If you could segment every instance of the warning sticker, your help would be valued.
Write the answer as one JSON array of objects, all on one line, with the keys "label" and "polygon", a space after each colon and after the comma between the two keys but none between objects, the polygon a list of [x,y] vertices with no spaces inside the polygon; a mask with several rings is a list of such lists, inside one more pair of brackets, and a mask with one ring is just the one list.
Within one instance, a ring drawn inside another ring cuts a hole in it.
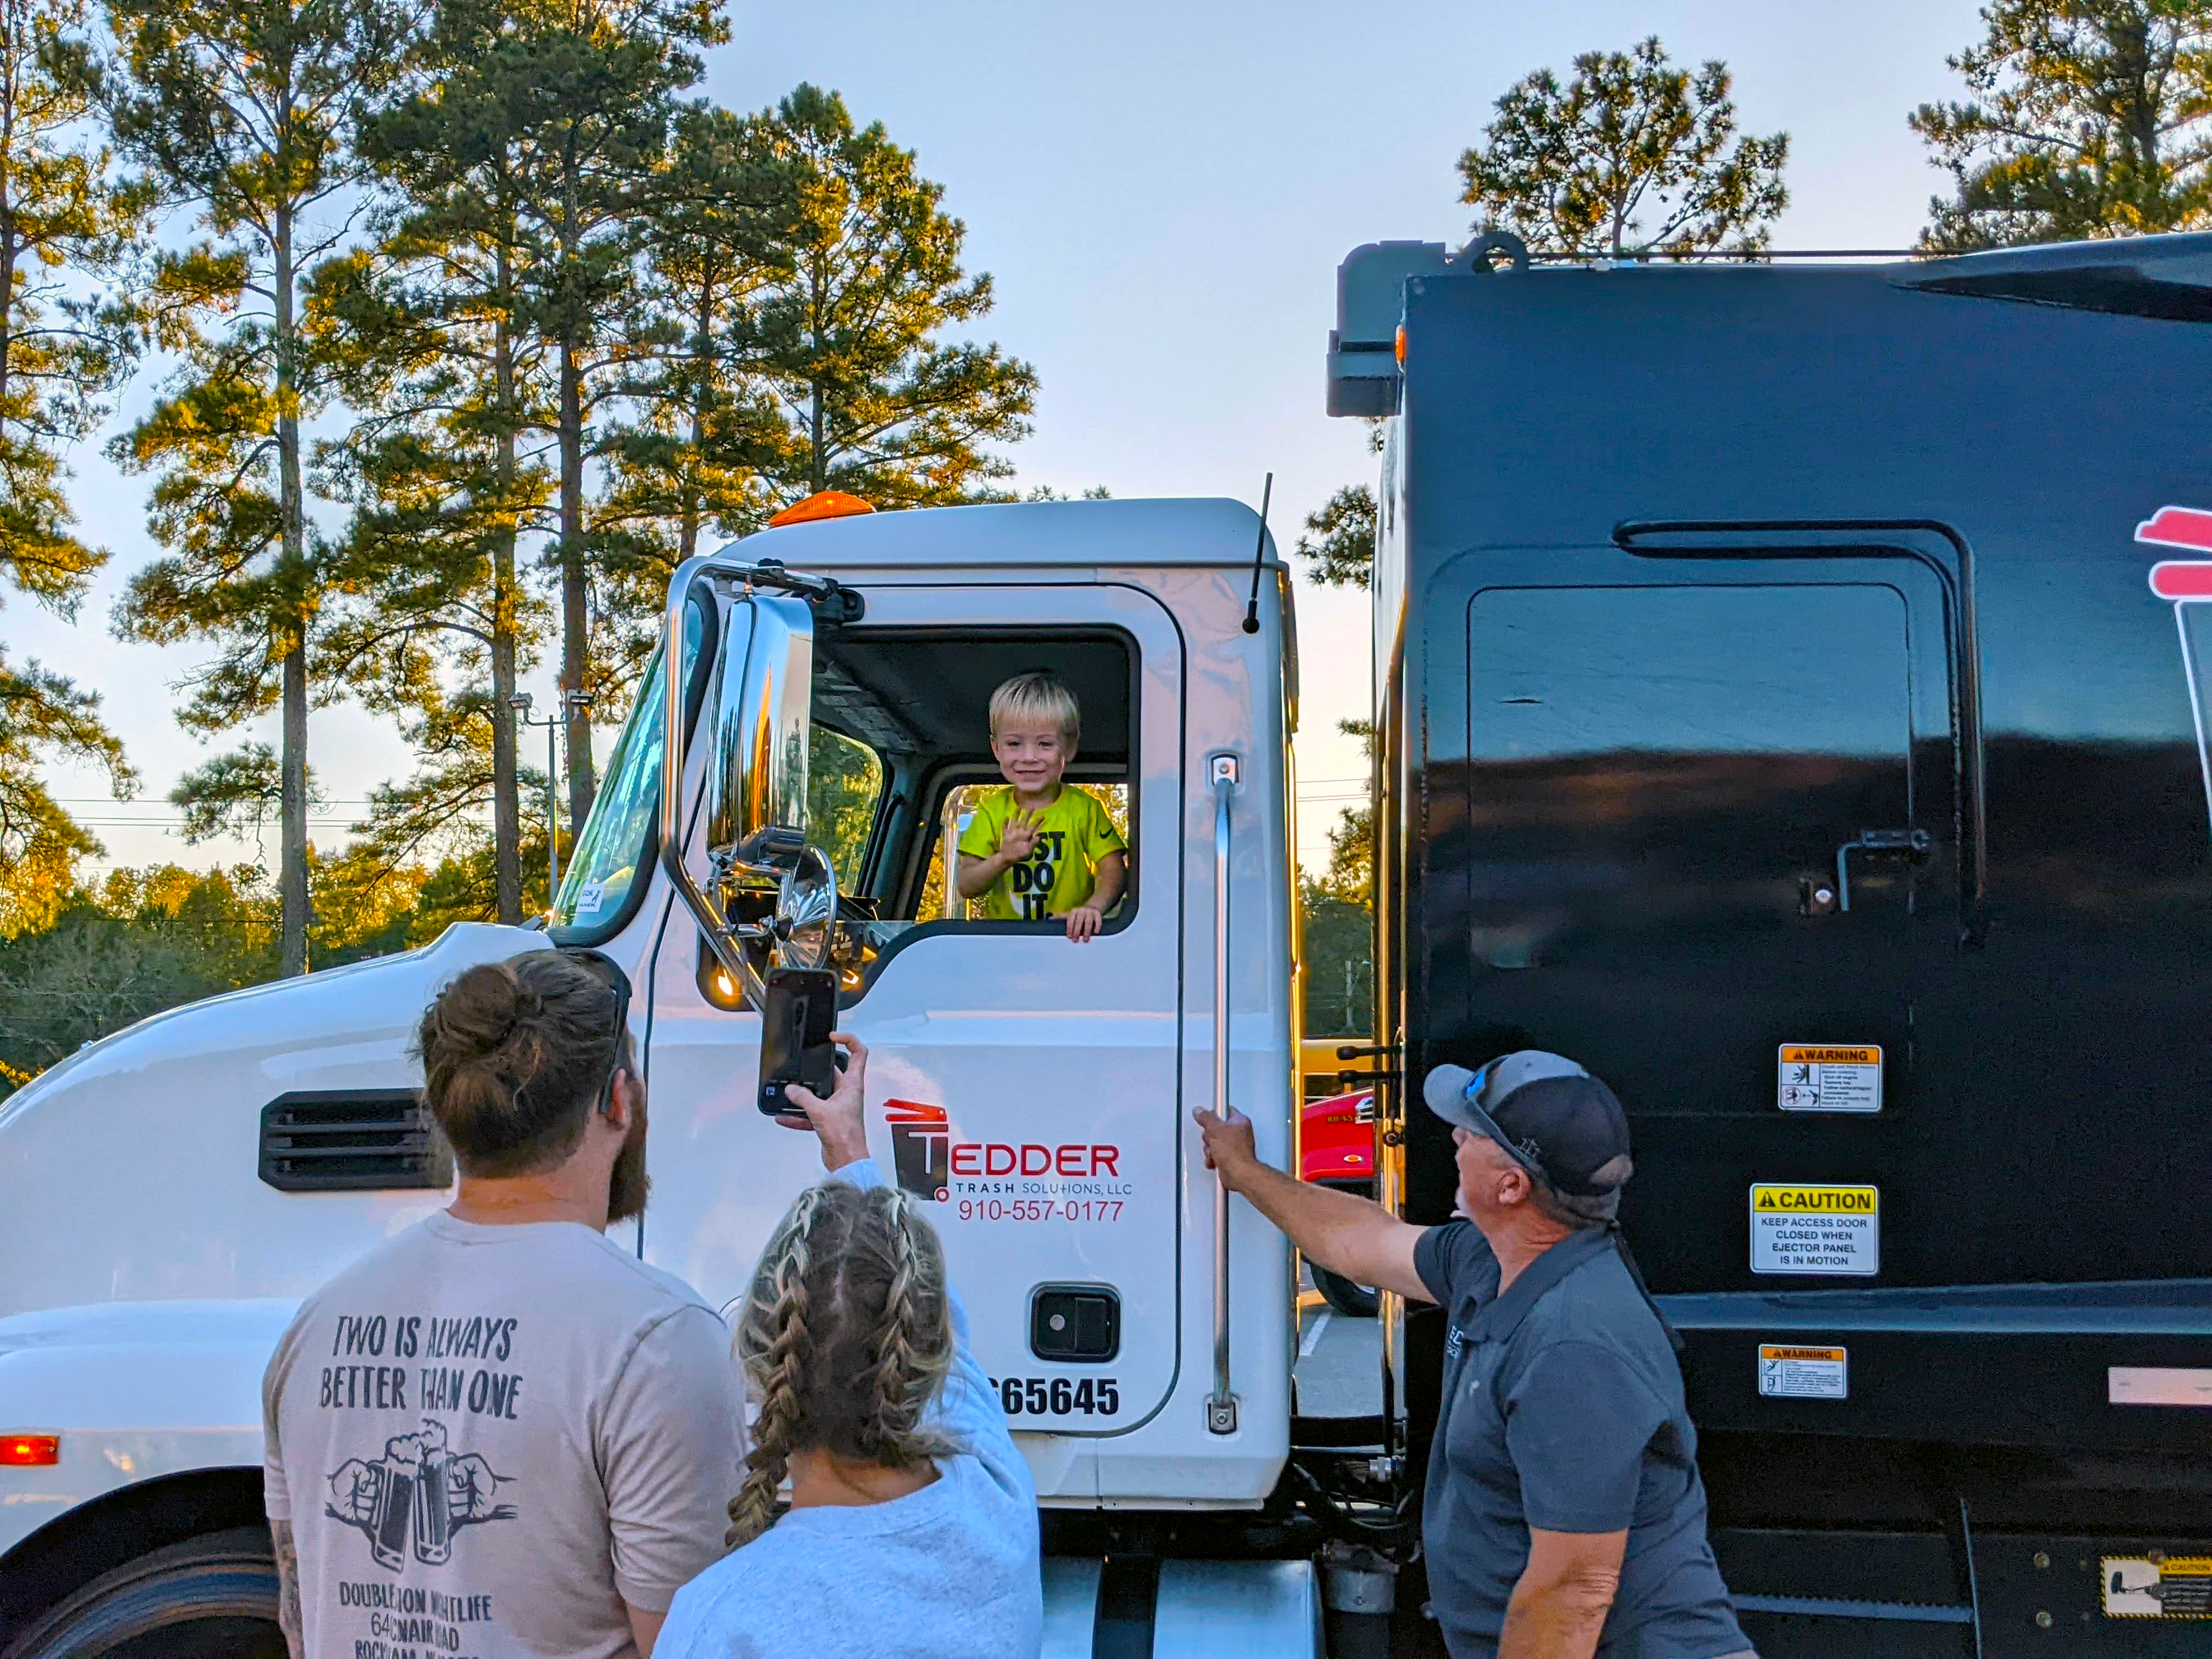
[{"label": "warning sticker", "polygon": [[2212,1620],[2212,1557],[2107,1557],[2100,1561],[2103,1608],[2106,1617]]},{"label": "warning sticker", "polygon": [[1758,1392],[1765,1397],[1842,1400],[1848,1397],[1847,1351],[1840,1347],[1808,1347],[1762,1344],[1759,1349]]},{"label": "warning sticker", "polygon": [[1879,1193],[1874,1186],[1760,1184],[1750,1187],[1750,1267],[1753,1273],[1869,1276],[1879,1273]]},{"label": "warning sticker", "polygon": [[1882,1108],[1882,1049],[1878,1046],[1782,1045],[1778,1051],[1778,1105],[1784,1111],[1875,1113]]}]

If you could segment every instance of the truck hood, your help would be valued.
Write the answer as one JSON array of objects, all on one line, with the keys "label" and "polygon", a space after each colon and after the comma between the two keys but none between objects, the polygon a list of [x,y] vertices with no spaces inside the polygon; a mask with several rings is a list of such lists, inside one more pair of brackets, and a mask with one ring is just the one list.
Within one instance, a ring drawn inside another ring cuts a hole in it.
[{"label": "truck hood", "polygon": [[94,1303],[301,1296],[362,1249],[441,1205],[445,1194],[430,1191],[279,1193],[258,1177],[261,1109],[289,1091],[420,1087],[420,1068],[407,1053],[426,1002],[462,969],[552,945],[542,932],[460,923],[425,949],[240,991],[159,1014],[78,1052],[0,1104],[0,1316]]}]

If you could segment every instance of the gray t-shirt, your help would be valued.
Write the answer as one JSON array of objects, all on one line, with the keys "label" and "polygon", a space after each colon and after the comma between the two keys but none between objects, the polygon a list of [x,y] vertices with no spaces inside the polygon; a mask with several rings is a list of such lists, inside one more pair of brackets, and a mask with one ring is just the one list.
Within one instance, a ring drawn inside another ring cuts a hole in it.
[{"label": "gray t-shirt", "polygon": [[1601,1659],[1718,1659],[1748,1650],[1707,1539],[1707,1510],[1679,1367],[1659,1318],[1637,1286],[1608,1231],[1579,1232],[1544,1251],[1500,1297],[1498,1264],[1478,1228],[1459,1220],[1429,1229],[1415,1244],[1416,1272],[1448,1319],[1443,1389],[1425,1496],[1424,1547],[1433,1605],[1454,1659],[1493,1656],[1512,1590],[1528,1562],[1530,1528],[1567,1533],[1629,1533],[1619,1587],[1597,1650]]},{"label": "gray t-shirt", "polygon": [[295,1529],[307,1659],[344,1659],[411,1650],[468,1659],[556,1654],[580,1659],[624,1659],[635,1650],[624,1604],[665,1611],[678,1589],[718,1558],[745,1450],[742,1387],[722,1321],[686,1285],[577,1223],[476,1225],[441,1212],[392,1238],[309,1297],[280,1343],[264,1378],[266,1512]]},{"label": "gray t-shirt", "polygon": [[[795,1509],[755,1540],[726,1557],[678,1595],[656,1646],[655,1659],[1036,1659],[1042,1639],[1040,1533],[1034,1485],[1026,1462],[1012,1443],[998,1394],[972,1352],[964,1308],[950,1291],[956,1350],[949,1377],[926,1419],[961,1449],[938,1462],[938,1480],[914,1492],[878,1504]],[[863,1187],[884,1184],[872,1159],[843,1166],[830,1177]]]}]

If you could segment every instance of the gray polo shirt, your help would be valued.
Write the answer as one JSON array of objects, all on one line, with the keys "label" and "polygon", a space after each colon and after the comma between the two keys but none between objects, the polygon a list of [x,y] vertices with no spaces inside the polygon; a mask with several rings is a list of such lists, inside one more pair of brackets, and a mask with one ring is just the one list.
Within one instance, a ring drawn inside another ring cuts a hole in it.
[{"label": "gray polo shirt", "polygon": [[1499,1266],[1480,1231],[1458,1220],[1430,1229],[1416,1243],[1416,1271],[1449,1320],[1442,1400],[1426,1484],[1423,1534],[1432,1605],[1454,1659],[1494,1656],[1510,1595],[1528,1560],[1530,1527],[1555,1532],[1629,1532],[1619,1592],[1597,1650],[1601,1659],[1717,1659],[1748,1650],[1707,1540],[1707,1511],[1679,1368],[1662,1324],[1632,1279],[1607,1231],[1581,1232],[1550,1248],[1498,1296]]}]

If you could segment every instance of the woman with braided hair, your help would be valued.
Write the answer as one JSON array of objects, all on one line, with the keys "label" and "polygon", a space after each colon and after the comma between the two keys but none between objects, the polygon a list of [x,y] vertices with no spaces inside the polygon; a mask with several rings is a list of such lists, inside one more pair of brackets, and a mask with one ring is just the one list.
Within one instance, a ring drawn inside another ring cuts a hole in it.
[{"label": "woman with braided hair", "polygon": [[[678,1593],[655,1652],[659,1659],[1028,1658],[1042,1641],[1039,1540],[1034,1486],[994,1391],[969,1346],[967,1322],[934,1229],[905,1194],[885,1182],[867,1154],[863,1109],[866,1048],[842,1032],[835,1037],[850,1060],[829,1100],[793,1085],[787,1093],[807,1114],[778,1121],[818,1134],[830,1177],[800,1195],[769,1241],[738,1320],[736,1347],[758,1406],[744,1480],[729,1506],[732,1553]],[[789,1478],[789,1512],[777,1517],[778,1491]]]}]

